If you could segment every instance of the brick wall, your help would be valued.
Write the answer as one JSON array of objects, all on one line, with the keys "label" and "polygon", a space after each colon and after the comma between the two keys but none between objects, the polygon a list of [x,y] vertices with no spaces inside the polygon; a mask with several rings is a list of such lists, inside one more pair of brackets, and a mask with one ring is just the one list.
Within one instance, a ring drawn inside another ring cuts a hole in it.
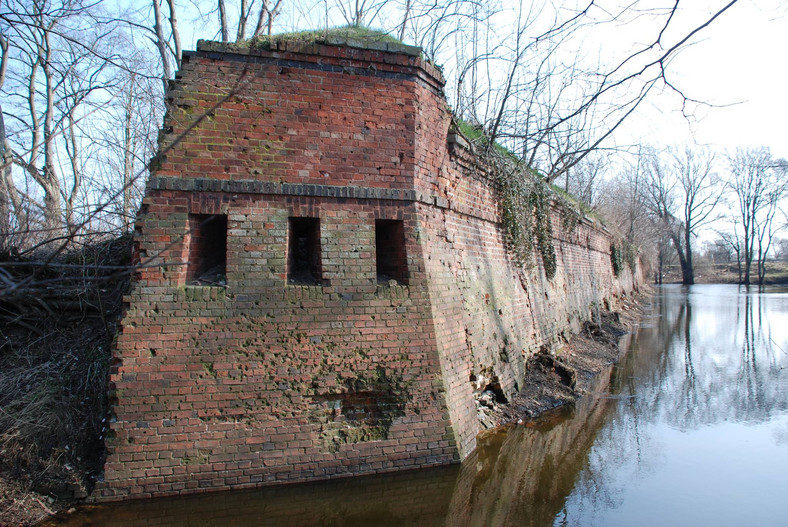
[{"label": "brick wall", "polygon": [[[169,99],[164,131],[137,225],[136,242],[140,261],[160,264],[142,268],[128,297],[110,381],[113,412],[104,477],[95,494],[104,499],[187,493],[227,487],[249,487],[456,463],[473,449],[478,429],[473,390],[498,381],[507,395],[517,388],[527,357],[542,346],[555,346],[590,313],[593,305],[631,290],[636,281],[628,273],[619,280],[612,275],[609,235],[587,221],[565,233],[557,216],[553,220],[559,271],[550,281],[539,268],[523,269],[510,262],[502,241],[492,183],[468,168],[468,152],[446,142],[450,123],[439,74],[408,47],[385,50],[285,43],[274,49],[234,49],[204,42],[196,53],[187,54]],[[288,279],[288,259],[293,267],[293,218],[316,218],[320,260],[313,282]],[[226,257],[220,272],[201,282],[189,273],[211,234],[194,227],[214,214],[226,220]],[[406,279],[379,280],[378,254],[405,261]],[[376,226],[387,229],[387,249],[376,247]]]}]

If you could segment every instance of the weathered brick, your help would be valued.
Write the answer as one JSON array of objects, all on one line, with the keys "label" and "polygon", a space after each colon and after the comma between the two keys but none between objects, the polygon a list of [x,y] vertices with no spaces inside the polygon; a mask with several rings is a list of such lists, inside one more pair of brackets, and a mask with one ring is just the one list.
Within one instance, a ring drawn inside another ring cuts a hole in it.
[{"label": "weathered brick", "polygon": [[[104,481],[98,484],[98,499],[185,493],[232,486],[253,486],[454,463],[473,450],[479,425],[470,379],[493,374],[507,396],[523,381],[526,359],[543,346],[558,347],[565,332],[578,329],[592,307],[631,291],[643,277],[611,273],[609,234],[585,219],[572,233],[563,232],[558,210],[552,211],[559,270],[547,281],[539,263],[532,269],[517,268],[505,252],[493,182],[469,168],[469,152],[447,143],[451,119],[437,71],[418,56],[323,45],[297,50],[255,50],[223,60],[219,44],[206,44],[206,51],[187,54],[173,93],[160,149],[171,147],[149,182],[136,234],[139,258],[164,263],[138,272],[117,343],[111,379],[116,396]],[[194,277],[194,262],[222,236],[197,228],[195,223],[218,213],[226,222],[226,258],[213,285],[187,285]],[[404,239],[382,251],[376,249],[376,220],[400,221]],[[290,217],[318,218],[317,241],[291,240]],[[305,261],[317,260],[310,276],[294,274],[293,250]],[[212,116],[184,135],[191,123],[219,102]],[[223,99],[243,76],[253,80]],[[377,266],[377,257],[397,260],[397,265]],[[351,72],[341,70],[349,58],[355,63]],[[279,60],[290,63],[284,73]]]}]

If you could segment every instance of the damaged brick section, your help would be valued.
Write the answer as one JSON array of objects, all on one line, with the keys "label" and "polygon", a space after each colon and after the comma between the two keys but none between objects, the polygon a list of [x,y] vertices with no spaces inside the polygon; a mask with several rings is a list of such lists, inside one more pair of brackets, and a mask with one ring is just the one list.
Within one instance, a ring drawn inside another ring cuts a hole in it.
[{"label": "damaged brick section", "polygon": [[314,410],[311,417],[320,425],[320,437],[327,452],[337,452],[341,445],[388,439],[391,426],[394,420],[405,415],[405,408],[410,396],[400,377],[396,376],[390,378],[383,367],[377,367],[371,379],[361,376],[345,379],[342,392],[320,394],[313,397]]},{"label": "damaged brick section", "polygon": [[117,340],[110,381],[111,419],[104,478],[96,487],[96,499],[171,495],[217,489],[244,488],[456,463],[471,452],[481,426],[476,409],[482,393],[498,401],[509,400],[523,382],[528,359],[541,349],[554,349],[605,301],[611,305],[637,287],[642,277],[625,270],[615,277],[610,260],[611,235],[584,217],[574,229],[553,231],[557,271],[548,281],[541,263],[529,270],[514,263],[505,248],[493,180],[477,167],[471,147],[453,131],[440,73],[410,48],[283,42],[266,49],[200,43],[198,51],[184,54],[183,66],[168,94],[168,112],[135,231],[136,256],[146,264],[137,273]]}]

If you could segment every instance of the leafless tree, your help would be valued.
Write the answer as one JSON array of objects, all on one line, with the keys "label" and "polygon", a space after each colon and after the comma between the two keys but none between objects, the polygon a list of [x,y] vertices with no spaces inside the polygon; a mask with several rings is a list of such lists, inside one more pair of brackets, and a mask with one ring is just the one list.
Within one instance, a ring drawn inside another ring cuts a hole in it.
[{"label": "leafless tree", "polygon": [[741,229],[743,272],[742,283],[749,286],[752,282],[752,263],[756,262],[756,274],[758,282],[762,285],[765,274],[764,262],[770,246],[771,240],[775,233],[774,219],[781,206],[781,201],[788,187],[788,181],[786,177],[788,164],[782,160],[774,160],[766,147],[755,149],[740,149],[729,157],[730,173],[728,187],[738,206],[736,210],[737,222]]},{"label": "leafless tree", "polygon": [[155,35],[154,42],[158,51],[161,60],[162,70],[162,79],[164,90],[166,91],[168,81],[173,77],[173,69],[172,62],[174,61],[176,69],[180,68],[182,57],[182,53],[180,36],[175,7],[174,0],[167,0],[170,14],[169,36],[165,29],[164,15],[161,8],[161,0],[152,0],[153,10],[154,15],[153,24]]},{"label": "leafless tree", "polygon": [[[27,251],[40,246],[63,247],[77,236],[111,227],[128,226],[130,222],[108,217],[105,213],[122,211],[121,217],[129,218],[136,207],[133,192],[144,173],[139,158],[149,156],[161,112],[154,109],[161,104],[143,106],[138,99],[129,100],[128,85],[146,86],[148,101],[161,101],[161,88],[151,90],[150,81],[156,77],[150,61],[129,60],[139,54],[131,37],[116,18],[108,16],[99,4],[80,0],[36,0],[32,3],[11,1],[0,15],[3,73],[1,81],[3,134],[2,192],[3,242],[6,247]],[[133,150],[121,152],[107,148],[115,131],[124,129],[124,121],[134,126],[124,146]],[[135,167],[106,176],[107,167],[120,165],[112,162],[112,151]],[[124,196],[126,205],[116,209],[101,197]],[[131,112],[136,117],[129,121],[124,114]]]},{"label": "leafless tree", "polygon": [[743,283],[743,245],[740,236],[740,229],[737,224],[736,217],[732,218],[733,222],[732,228],[724,230],[718,230],[717,233],[719,237],[718,241],[725,245],[736,259],[738,280],[739,283]]},{"label": "leafless tree", "polygon": [[[720,5],[704,20],[688,29],[677,31],[683,12],[676,1],[657,9],[630,3],[611,12],[597,1],[589,1],[576,10],[557,8],[546,2],[518,3],[511,32],[492,36],[496,28],[481,31],[483,47],[467,62],[472,66],[459,68],[455,81],[467,82],[474,77],[468,71],[481,71],[486,78],[483,86],[470,89],[458,85],[452,92],[472,95],[472,100],[455,102],[463,118],[479,124],[488,135],[490,145],[498,141],[522,158],[524,163],[539,170],[550,182],[560,177],[591,153],[599,149],[655,89],[674,91],[685,104],[692,103],[670,79],[668,66],[670,61],[705,28],[735,4],[735,0]],[[574,36],[592,28],[616,29],[619,24],[650,16],[653,24],[645,30],[649,33],[634,49],[612,64],[585,64],[570,58],[580,56],[582,46]]]},{"label": "leafless tree", "polygon": [[266,35],[271,36],[273,29],[273,24],[276,18],[281,12],[283,0],[262,0],[262,4],[258,15],[258,19],[253,36],[255,38],[263,34],[263,30],[265,27]]},{"label": "leafless tree", "polygon": [[342,17],[348,25],[355,26],[360,26],[363,24],[371,25],[381,11],[387,4],[387,0],[334,0],[335,5],[338,9]]},{"label": "leafless tree", "polygon": [[[4,253],[9,251],[14,245],[11,239],[12,233],[19,230],[27,230],[26,217],[21,198],[12,179],[12,149],[7,137],[4,121],[2,104],[0,102],[0,250]],[[5,81],[9,57],[8,55],[9,47],[7,38],[2,34],[0,34],[0,79],[0,94]]]},{"label": "leafless tree", "polygon": [[614,177],[601,182],[596,201],[595,208],[615,231],[620,233],[630,248],[638,253],[646,264],[654,264],[655,281],[659,284],[664,273],[662,268],[668,264],[672,256],[666,249],[671,242],[665,236],[664,231],[654,220],[642,197],[647,180],[647,164],[650,156],[642,151]]},{"label": "leafless tree", "polygon": [[681,151],[670,151],[667,162],[654,153],[650,161],[647,179],[643,195],[644,199],[652,213],[659,221],[672,241],[678,257],[682,272],[682,282],[686,285],[694,284],[692,241],[699,230],[714,219],[712,214],[720,199],[724,187],[713,169],[714,155],[706,150],[694,150],[688,147]]},{"label": "leafless tree", "polygon": [[784,260],[788,259],[788,238],[782,238],[775,241],[775,251],[774,258],[780,260]]},{"label": "leafless tree", "polygon": [[[264,34],[271,36],[273,29],[273,25],[276,19],[280,14],[284,5],[283,0],[261,0],[258,7],[256,0],[243,0],[236,6],[225,0],[217,0],[215,9],[207,11],[211,14],[218,14],[220,40],[225,43],[230,42],[233,33],[235,42],[240,42],[250,38],[257,38]],[[255,22],[253,32],[249,33],[250,22]]]},{"label": "leafless tree", "polygon": [[[10,104],[3,109],[13,120],[7,129],[6,139],[11,143],[9,150],[12,163],[22,169],[24,177],[36,187],[25,185],[23,193],[28,203],[35,203],[41,219],[38,230],[45,236],[58,236],[73,218],[73,212],[81,180],[80,156],[75,129],[85,99],[95,88],[104,66],[92,62],[90,54],[83,52],[86,48],[72,44],[74,39],[89,40],[93,44],[101,37],[77,20],[76,13],[86,14],[86,6],[76,0],[53,6],[41,0],[36,0],[30,4],[14,4],[4,18],[9,32],[14,31],[5,53],[14,64],[7,70],[10,92]],[[57,154],[58,140],[63,144],[69,166],[63,167]],[[41,200],[37,202],[36,189],[42,193]]]},{"label": "leafless tree", "polygon": [[565,173],[565,183],[564,190],[575,198],[586,207],[593,208],[597,205],[600,184],[607,168],[610,164],[609,156],[605,155],[605,152],[600,150],[586,157],[573,168]]}]

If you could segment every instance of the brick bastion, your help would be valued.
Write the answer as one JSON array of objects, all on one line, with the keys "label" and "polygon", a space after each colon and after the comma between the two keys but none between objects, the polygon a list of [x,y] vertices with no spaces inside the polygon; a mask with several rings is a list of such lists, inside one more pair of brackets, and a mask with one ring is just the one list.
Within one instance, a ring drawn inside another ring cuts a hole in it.
[{"label": "brick bastion", "polygon": [[526,360],[541,348],[556,349],[602,302],[612,303],[638,286],[643,276],[626,268],[615,274],[611,262],[612,236],[600,225],[582,216],[573,229],[563,229],[559,208],[552,208],[552,232],[557,261],[556,274],[548,280],[538,255],[531,267],[515,264],[505,248],[494,182],[477,168],[467,143],[453,128],[440,74],[414,47],[352,40],[321,43],[281,42],[258,48],[200,42],[197,52],[185,53],[181,70],[167,93],[167,115],[136,227],[136,249],[141,266],[130,291],[115,350],[110,381],[111,419],[104,476],[95,489],[96,500],[158,496],[324,479],[457,463],[473,450],[480,427],[474,394],[491,385],[506,398],[523,382]]}]

